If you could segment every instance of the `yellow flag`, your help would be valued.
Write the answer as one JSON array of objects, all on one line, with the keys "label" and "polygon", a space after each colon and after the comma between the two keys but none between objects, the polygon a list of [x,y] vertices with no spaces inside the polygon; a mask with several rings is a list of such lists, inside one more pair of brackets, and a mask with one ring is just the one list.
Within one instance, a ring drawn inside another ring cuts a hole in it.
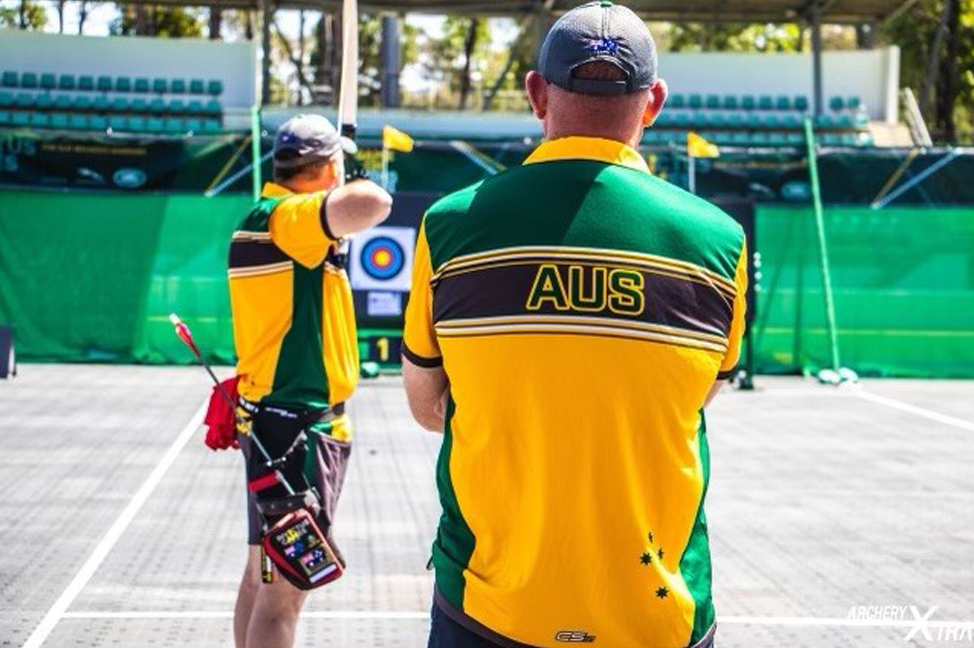
[{"label": "yellow flag", "polygon": [[711,143],[701,136],[693,132],[689,132],[687,136],[687,147],[688,153],[691,157],[702,158],[718,158],[720,155],[719,147]]},{"label": "yellow flag", "polygon": [[405,133],[389,125],[384,125],[382,133],[383,143],[383,147],[388,149],[407,153],[413,151],[414,142],[412,138]]}]

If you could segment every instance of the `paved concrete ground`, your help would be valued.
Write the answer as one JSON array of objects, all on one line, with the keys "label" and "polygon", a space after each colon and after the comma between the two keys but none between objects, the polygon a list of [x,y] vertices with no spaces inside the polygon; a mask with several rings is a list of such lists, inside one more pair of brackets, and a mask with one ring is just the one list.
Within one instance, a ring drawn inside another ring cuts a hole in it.
[{"label": "paved concrete ground", "polygon": [[[974,645],[974,635],[961,633],[962,641],[937,641],[948,620],[974,621],[974,382],[867,381],[863,391],[827,388],[801,379],[762,378],[755,393],[723,393],[708,414],[714,472],[708,510],[714,556],[720,647]],[[243,560],[245,534],[241,467],[234,452],[210,453],[189,424],[207,388],[205,374],[193,368],[27,365],[17,379],[0,385],[0,552],[0,646],[24,646],[33,632],[33,648],[90,646],[226,648],[231,645],[229,614]],[[410,648],[423,646],[432,582],[424,567],[438,512],[432,474],[439,438],[422,432],[410,420],[398,379],[367,382],[351,406],[358,436],[336,532],[352,567],[344,579],[314,595],[300,634],[300,646]],[[905,642],[913,624],[850,624],[850,608],[871,605],[915,606],[921,616],[937,605],[927,629]]]}]

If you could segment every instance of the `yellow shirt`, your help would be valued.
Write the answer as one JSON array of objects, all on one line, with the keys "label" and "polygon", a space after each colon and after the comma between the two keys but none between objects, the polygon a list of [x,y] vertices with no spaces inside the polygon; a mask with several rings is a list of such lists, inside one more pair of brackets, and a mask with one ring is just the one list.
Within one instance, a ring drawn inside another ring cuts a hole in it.
[{"label": "yellow shirt", "polygon": [[[229,263],[229,277],[240,394],[248,400],[298,408],[328,408],[349,399],[357,384],[359,364],[355,318],[350,287],[336,239],[328,231],[324,210],[326,192],[294,194],[278,184],[268,183],[254,208],[233,235]],[[342,416],[333,426],[333,436],[348,437],[347,420]]]},{"label": "yellow shirt", "polygon": [[437,477],[443,513],[433,548],[438,604],[459,613],[471,625],[532,646],[558,646],[589,639],[608,648],[673,648],[706,642],[714,628],[709,550],[703,504],[710,469],[702,405],[710,387],[736,365],[743,328],[746,285],[745,241],[741,228],[718,208],[652,176],[638,153],[622,143],[575,136],[545,143],[524,164],[443,199],[428,210],[419,237],[404,336],[404,356],[422,366],[444,365],[452,389]]}]

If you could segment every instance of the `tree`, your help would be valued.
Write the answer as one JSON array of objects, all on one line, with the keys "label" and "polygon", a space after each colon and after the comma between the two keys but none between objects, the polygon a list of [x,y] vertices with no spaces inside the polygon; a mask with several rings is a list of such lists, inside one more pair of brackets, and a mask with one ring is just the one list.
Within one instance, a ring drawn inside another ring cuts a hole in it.
[{"label": "tree", "polygon": [[425,64],[429,72],[446,71],[449,92],[458,94],[458,107],[464,108],[476,76],[481,76],[477,61],[483,62],[488,54],[491,39],[487,20],[449,16],[444,20],[442,37],[431,41]]},{"label": "tree", "polygon": [[44,7],[36,2],[22,0],[17,7],[0,7],[0,27],[4,27],[38,31],[42,30],[47,25],[47,16]]},{"label": "tree", "polygon": [[110,25],[109,30],[112,35],[130,35],[164,37],[169,38],[201,37],[203,33],[202,23],[198,15],[183,7],[164,7],[137,5],[124,5],[119,15]]},{"label": "tree", "polygon": [[974,132],[974,72],[974,5],[974,0],[921,0],[896,19],[880,29],[876,40],[882,45],[898,45],[901,50],[901,86],[917,89],[923,114],[934,139],[941,141],[970,142]]}]

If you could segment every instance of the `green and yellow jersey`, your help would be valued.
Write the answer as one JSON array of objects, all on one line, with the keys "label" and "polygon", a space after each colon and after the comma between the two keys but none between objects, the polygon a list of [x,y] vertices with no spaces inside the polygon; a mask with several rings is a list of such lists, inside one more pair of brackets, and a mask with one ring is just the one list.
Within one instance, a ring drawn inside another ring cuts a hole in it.
[{"label": "green and yellow jersey", "polygon": [[[249,401],[302,409],[331,407],[348,399],[357,385],[359,366],[356,326],[350,285],[338,252],[336,238],[330,234],[322,207],[327,193],[294,194],[278,184],[267,183],[257,203],[232,236],[229,259],[229,278],[240,395]],[[344,415],[330,424],[330,434],[346,441],[351,430]]]},{"label": "green and yellow jersey", "polygon": [[601,139],[574,137],[545,142],[520,166],[442,199],[427,212],[419,235],[404,337],[404,355],[419,366],[444,365],[451,387],[437,480],[443,512],[433,549],[438,605],[477,630],[531,646],[555,647],[580,640],[614,648],[674,648],[707,642],[714,628],[707,526],[703,505],[710,474],[702,403],[716,379],[727,376],[738,360],[745,311],[746,255],[743,230],[719,209],[651,175],[639,153],[625,145]]}]

